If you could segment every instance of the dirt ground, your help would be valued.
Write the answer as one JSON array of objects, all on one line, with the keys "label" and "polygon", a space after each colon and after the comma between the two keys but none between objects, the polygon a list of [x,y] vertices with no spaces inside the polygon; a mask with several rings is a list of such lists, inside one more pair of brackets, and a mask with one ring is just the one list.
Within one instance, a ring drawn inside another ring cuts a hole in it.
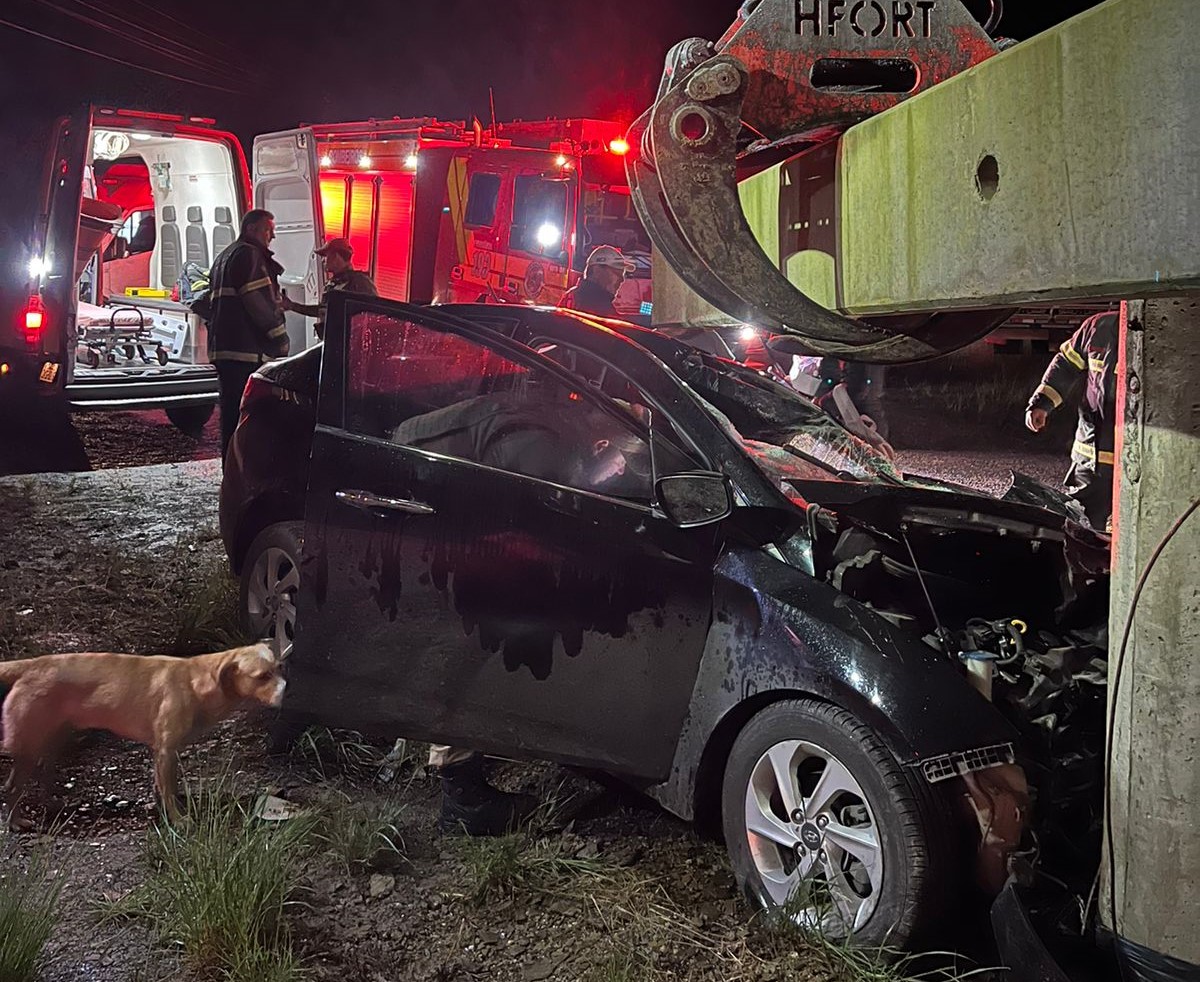
[{"label": "dirt ground", "polygon": [[[322,764],[312,753],[274,759],[266,754],[264,718],[258,717],[226,723],[186,753],[184,772],[198,785],[230,772],[241,795],[268,792],[307,807],[339,797],[389,817],[398,849],[354,865],[332,852],[315,855],[305,866],[302,888],[290,918],[294,944],[312,978],[346,980],[829,979],[846,977],[820,953],[765,929],[738,898],[721,845],[632,794],[615,791],[554,767],[501,763],[498,782],[558,804],[538,838],[512,846],[528,854],[582,857],[588,871],[547,880],[532,876],[496,883],[487,866],[498,858],[433,831],[440,792],[414,747],[386,783],[377,764],[388,748],[355,748],[354,767],[338,746]],[[181,435],[157,413],[82,415],[47,436],[6,421],[0,454],[0,532],[0,660],[51,651],[107,650],[193,653],[234,643],[234,585],[227,577],[215,521],[219,473],[215,417],[198,440]],[[66,803],[65,824],[50,837],[0,835],[0,862],[19,865],[45,847],[65,879],[62,908],[40,976],[45,981],[192,978],[142,923],[98,925],[98,905],[122,897],[146,877],[152,791],[147,751],[100,734],[80,737],[64,764],[60,792]],[[911,451],[905,467],[1000,491],[1011,465],[1053,481],[1063,466],[1058,455],[983,452]]]}]

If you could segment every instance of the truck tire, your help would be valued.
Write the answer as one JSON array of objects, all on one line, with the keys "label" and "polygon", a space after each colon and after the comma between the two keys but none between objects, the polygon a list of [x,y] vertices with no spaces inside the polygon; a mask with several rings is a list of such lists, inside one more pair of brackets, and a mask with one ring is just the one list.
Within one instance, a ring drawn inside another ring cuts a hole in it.
[{"label": "truck tire", "polygon": [[193,405],[177,406],[166,408],[165,412],[171,423],[188,436],[195,438],[199,437],[215,409],[215,404]]}]

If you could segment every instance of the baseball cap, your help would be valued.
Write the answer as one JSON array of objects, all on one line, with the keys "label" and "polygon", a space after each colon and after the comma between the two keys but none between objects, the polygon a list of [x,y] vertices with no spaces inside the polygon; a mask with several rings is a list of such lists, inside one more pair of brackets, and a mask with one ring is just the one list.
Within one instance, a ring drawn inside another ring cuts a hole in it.
[{"label": "baseball cap", "polygon": [[353,256],[353,247],[346,238],[339,237],[332,239],[322,247],[315,250],[317,255],[324,256],[332,252],[339,253],[348,260]]},{"label": "baseball cap", "polygon": [[591,252],[587,260],[586,266],[601,266],[621,270],[627,273],[635,271],[636,264],[615,247],[607,245],[601,245]]}]

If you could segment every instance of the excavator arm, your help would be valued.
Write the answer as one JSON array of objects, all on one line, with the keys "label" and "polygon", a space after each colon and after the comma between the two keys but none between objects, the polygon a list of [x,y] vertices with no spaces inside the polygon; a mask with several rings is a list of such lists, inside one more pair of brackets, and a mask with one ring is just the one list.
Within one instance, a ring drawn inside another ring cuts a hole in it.
[{"label": "excavator arm", "polygon": [[697,295],[729,316],[779,336],[773,344],[776,351],[825,355],[878,363],[913,362],[941,355],[986,334],[1011,311],[940,313],[895,318],[854,319],[824,307],[800,291],[762,249],[742,211],[738,190],[739,171],[755,160],[801,150],[834,138],[857,122],[884,111],[993,56],[999,49],[984,28],[994,27],[999,1],[994,0],[989,25],[980,25],[959,0],[751,0],[743,5],[737,21],[717,43],[690,38],[670,50],[655,104],[632,126],[627,171],[634,204],[658,252]]}]

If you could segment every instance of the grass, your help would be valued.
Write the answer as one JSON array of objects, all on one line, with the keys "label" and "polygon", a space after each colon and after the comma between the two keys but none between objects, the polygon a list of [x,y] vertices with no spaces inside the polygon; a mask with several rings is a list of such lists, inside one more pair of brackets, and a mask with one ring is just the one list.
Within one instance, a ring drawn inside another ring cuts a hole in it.
[{"label": "grass", "polygon": [[341,862],[348,873],[367,868],[385,868],[404,860],[404,846],[399,825],[405,806],[387,799],[352,800],[348,795],[336,791],[329,794],[318,806],[314,836],[324,847],[326,852]]},{"label": "grass", "polygon": [[320,780],[327,781],[337,776],[360,779],[374,776],[384,762],[384,755],[379,748],[369,743],[363,735],[354,731],[332,729],[325,727],[311,727],[302,733],[293,748],[293,754]]},{"label": "grass", "polygon": [[51,870],[48,849],[40,848],[33,853],[24,869],[18,869],[10,856],[4,856],[6,871],[0,877],[0,981],[5,982],[26,982],[35,978],[44,947],[58,919],[58,906],[63,883],[63,873]]},{"label": "grass", "polygon": [[563,839],[532,841],[523,833],[493,838],[462,838],[456,847],[468,882],[466,896],[478,905],[511,898],[519,892],[569,893],[577,880],[587,879],[593,887],[600,882],[615,884],[625,872],[600,859],[577,857],[569,854]]},{"label": "grass", "polygon": [[220,979],[224,982],[283,982],[304,977],[291,943],[286,914],[297,889],[301,865],[314,849],[314,820],[303,816],[275,824],[252,818],[249,810],[239,802],[229,779],[219,779],[197,795],[189,793],[186,814],[176,827],[163,823],[151,829],[146,850],[150,874],[138,888],[106,909],[106,917],[143,919],[154,926],[162,943],[179,949],[189,967],[202,978]]},{"label": "grass", "polygon": [[[197,571],[198,580],[186,589],[187,601],[180,611],[175,635],[170,654],[187,655],[223,650],[251,643],[256,639],[249,636],[239,620],[238,582],[229,576],[223,562],[215,561],[207,564]],[[181,550],[181,566],[188,567]]]}]

